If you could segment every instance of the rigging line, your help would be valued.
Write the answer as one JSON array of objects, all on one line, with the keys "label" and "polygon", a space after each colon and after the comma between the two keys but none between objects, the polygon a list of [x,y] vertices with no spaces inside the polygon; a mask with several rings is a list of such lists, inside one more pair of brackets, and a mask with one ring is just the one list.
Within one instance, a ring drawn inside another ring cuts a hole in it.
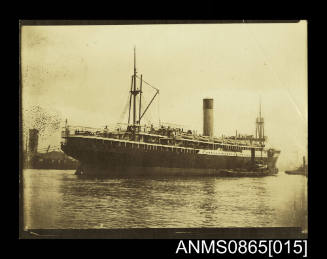
[{"label": "rigging line", "polygon": [[[142,105],[141,103],[142,107],[142,109],[143,111],[146,107],[146,101],[144,96],[142,94]],[[151,109],[147,112],[149,113],[144,114],[144,118],[148,123],[149,121],[149,117],[152,117],[150,116],[151,110]]]},{"label": "rigging line", "polygon": [[142,98],[141,108],[144,109],[145,104],[146,102],[144,101],[146,101],[144,96],[143,94],[141,98]]},{"label": "rigging line", "polygon": [[[144,117],[144,119],[147,123],[148,124],[154,124],[154,120],[153,117],[156,117],[155,110],[148,109],[148,112],[144,114],[143,119]],[[142,95],[142,102],[145,103],[146,103],[144,98]],[[142,104],[142,108],[144,107]],[[160,96],[159,94],[158,97]],[[160,122],[160,117],[159,120]]]},{"label": "rigging line", "polygon": [[120,121],[123,121],[124,118],[126,113],[127,113],[127,111],[129,106],[129,102],[128,99],[125,105],[124,109],[121,115],[120,116]]},{"label": "rigging line", "polygon": [[145,110],[144,109],[142,116],[141,114],[141,119],[143,116],[146,112],[150,106],[157,95],[158,95],[159,91],[156,92],[156,93],[152,98]]},{"label": "rigging line", "polygon": [[142,77],[140,77],[136,75],[136,77],[143,81],[143,82],[151,87],[156,90],[159,91],[159,89],[153,86],[144,80],[140,78]]},{"label": "rigging line", "polygon": [[120,113],[119,121],[122,121],[127,111],[129,104],[129,102],[130,96],[127,97],[127,102],[126,102],[121,114]]}]

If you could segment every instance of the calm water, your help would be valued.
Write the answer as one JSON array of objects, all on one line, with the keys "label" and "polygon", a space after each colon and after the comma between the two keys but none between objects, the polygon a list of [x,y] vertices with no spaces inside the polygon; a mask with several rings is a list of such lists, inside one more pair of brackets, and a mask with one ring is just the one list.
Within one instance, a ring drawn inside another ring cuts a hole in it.
[{"label": "calm water", "polygon": [[76,176],[72,170],[63,171],[59,170],[23,170],[24,186],[24,224],[27,229],[38,228],[107,228],[188,227],[266,227],[289,226],[302,226],[306,232],[307,226],[307,178],[299,175],[287,175],[281,172],[276,176],[272,176],[260,178],[215,178],[211,177],[184,179],[169,178],[155,179],[87,179]]}]

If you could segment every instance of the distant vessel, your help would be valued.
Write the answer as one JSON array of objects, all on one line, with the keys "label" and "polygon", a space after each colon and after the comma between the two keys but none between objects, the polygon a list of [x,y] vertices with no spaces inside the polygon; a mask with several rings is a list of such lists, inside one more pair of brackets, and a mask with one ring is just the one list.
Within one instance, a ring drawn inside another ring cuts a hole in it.
[{"label": "distant vessel", "polygon": [[[219,176],[262,176],[276,174],[278,170],[275,165],[281,151],[265,147],[266,136],[264,136],[264,120],[261,114],[261,102],[259,116],[256,120],[256,136],[236,134],[229,137],[213,137],[213,99],[203,99],[203,135],[198,135],[194,131],[176,127],[172,127],[161,124],[157,127],[142,125],[141,120],[155,98],[159,94],[159,90],[145,81],[137,75],[134,48],[134,71],[131,80],[128,121],[126,128],[121,127],[96,129],[83,127],[75,127],[66,125],[62,132],[63,141],[60,146],[65,153],[79,161],[79,166],[75,174],[118,176],[134,176],[138,175],[147,176],[175,175],[180,176],[202,176],[206,175]],[[156,92],[146,107],[142,111],[142,83],[152,87]],[[135,107],[138,100],[139,107]],[[137,86],[137,79],[140,85]],[[132,114],[132,123],[130,120]]]},{"label": "distant vessel", "polygon": [[297,175],[303,175],[307,176],[308,172],[308,167],[305,161],[305,156],[303,156],[303,162],[302,166],[301,166],[294,170],[289,170],[285,171],[286,174]]}]

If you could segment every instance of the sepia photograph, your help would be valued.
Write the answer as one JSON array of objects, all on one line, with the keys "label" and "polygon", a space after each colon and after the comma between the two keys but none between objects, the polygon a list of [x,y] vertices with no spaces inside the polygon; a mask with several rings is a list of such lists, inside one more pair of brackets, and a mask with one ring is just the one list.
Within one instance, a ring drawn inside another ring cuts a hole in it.
[{"label": "sepia photograph", "polygon": [[308,231],[308,98],[307,20],[293,22],[278,22],[146,23],[115,23],[110,21],[100,24],[92,21],[64,22],[20,21],[20,155],[20,238],[57,236],[75,238],[87,238],[88,233],[105,233],[104,238],[207,238],[210,231],[210,238],[222,238],[222,230],[231,230],[231,237],[245,231],[241,238],[293,237],[306,238]]}]

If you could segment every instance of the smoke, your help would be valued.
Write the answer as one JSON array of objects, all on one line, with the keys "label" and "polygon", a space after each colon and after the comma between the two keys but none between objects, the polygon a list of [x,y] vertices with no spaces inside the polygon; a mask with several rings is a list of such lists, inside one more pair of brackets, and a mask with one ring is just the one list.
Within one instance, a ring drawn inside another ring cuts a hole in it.
[{"label": "smoke", "polygon": [[59,112],[52,109],[47,109],[43,108],[38,105],[36,105],[23,110],[23,130],[25,137],[28,135],[28,130],[33,128],[39,130],[39,137],[46,138],[51,136],[59,130],[61,125],[62,120],[61,116]]}]

